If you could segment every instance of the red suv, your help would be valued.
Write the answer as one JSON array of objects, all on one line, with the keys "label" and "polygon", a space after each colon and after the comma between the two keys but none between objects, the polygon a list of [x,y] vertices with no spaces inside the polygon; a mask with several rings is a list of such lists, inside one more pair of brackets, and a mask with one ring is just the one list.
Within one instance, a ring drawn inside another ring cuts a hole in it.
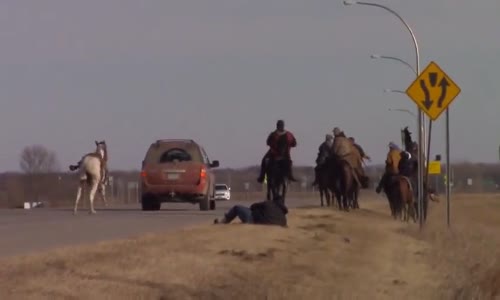
[{"label": "red suv", "polygon": [[142,163],[141,180],[141,194],[142,210],[160,210],[162,202],[180,202],[199,203],[200,210],[204,210],[215,209],[215,200],[213,199],[215,179],[213,168],[219,167],[219,161],[215,160],[211,163],[203,147],[192,140],[182,139],[165,139],[154,142],[149,148]]}]

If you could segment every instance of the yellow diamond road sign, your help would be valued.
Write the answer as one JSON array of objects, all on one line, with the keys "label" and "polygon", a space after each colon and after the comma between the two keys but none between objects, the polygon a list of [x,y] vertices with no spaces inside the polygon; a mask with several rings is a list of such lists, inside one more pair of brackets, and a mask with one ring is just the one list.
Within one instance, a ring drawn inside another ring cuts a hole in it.
[{"label": "yellow diamond road sign", "polygon": [[451,103],[461,91],[457,84],[454,83],[449,77],[433,60],[407,89],[406,93],[434,122]]}]

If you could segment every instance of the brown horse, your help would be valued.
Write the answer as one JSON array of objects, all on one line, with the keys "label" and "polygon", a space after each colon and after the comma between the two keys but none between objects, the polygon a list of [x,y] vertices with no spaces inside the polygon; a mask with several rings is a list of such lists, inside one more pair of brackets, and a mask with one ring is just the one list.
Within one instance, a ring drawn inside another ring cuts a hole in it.
[{"label": "brown horse", "polygon": [[406,222],[408,222],[410,215],[415,223],[417,220],[417,216],[414,203],[413,190],[409,178],[400,175],[395,178],[396,182],[396,189],[399,194],[399,200],[396,206],[396,214]]},{"label": "brown horse", "polygon": [[337,194],[338,207],[341,210],[349,211],[349,200],[352,196],[355,186],[355,180],[353,172],[354,172],[353,167],[347,161],[340,159],[336,159],[336,163],[337,167],[335,169],[336,179],[335,185],[335,189],[337,181],[339,184]]}]

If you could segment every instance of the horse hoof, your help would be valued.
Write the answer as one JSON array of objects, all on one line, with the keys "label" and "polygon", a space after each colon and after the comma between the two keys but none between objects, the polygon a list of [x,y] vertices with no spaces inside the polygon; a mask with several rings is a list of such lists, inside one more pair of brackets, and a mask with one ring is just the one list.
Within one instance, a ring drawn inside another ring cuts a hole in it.
[{"label": "horse hoof", "polygon": [[91,215],[96,214],[96,213],[95,209],[94,211],[89,211],[90,216]]}]

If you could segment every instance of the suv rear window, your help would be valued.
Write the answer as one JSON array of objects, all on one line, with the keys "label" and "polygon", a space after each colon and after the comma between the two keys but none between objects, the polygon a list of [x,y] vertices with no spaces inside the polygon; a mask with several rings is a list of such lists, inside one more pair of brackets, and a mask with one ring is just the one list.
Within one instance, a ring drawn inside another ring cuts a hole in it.
[{"label": "suv rear window", "polygon": [[145,164],[150,165],[173,162],[174,160],[185,161],[189,161],[203,163],[202,155],[201,154],[199,148],[196,144],[186,143],[165,143],[157,145],[153,143],[148,150],[145,156],[144,161]]},{"label": "suv rear window", "polygon": [[173,162],[176,160],[180,162],[185,161],[191,161],[192,159],[191,155],[189,153],[182,149],[176,148],[165,151],[160,158],[159,163],[168,163]]}]

